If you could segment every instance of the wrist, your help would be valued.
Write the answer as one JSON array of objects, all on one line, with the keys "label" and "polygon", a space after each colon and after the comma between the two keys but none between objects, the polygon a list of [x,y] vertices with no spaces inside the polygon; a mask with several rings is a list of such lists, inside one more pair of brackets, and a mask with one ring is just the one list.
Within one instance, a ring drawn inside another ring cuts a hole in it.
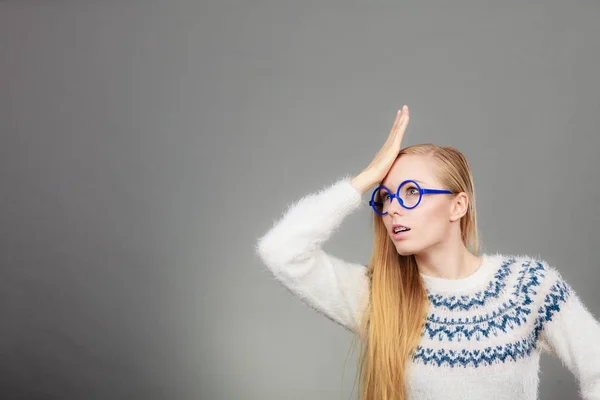
[{"label": "wrist", "polygon": [[368,175],[364,172],[363,172],[351,179],[350,183],[359,193],[363,194],[367,192],[374,184],[373,178]]}]

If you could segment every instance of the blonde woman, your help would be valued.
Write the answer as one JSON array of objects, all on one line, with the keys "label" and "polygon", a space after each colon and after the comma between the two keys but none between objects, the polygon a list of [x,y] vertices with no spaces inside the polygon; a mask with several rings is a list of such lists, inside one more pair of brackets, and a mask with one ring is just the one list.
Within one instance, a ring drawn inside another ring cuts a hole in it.
[{"label": "blonde woman", "polygon": [[[557,269],[534,257],[479,253],[473,180],[467,160],[457,149],[430,144],[416,145],[401,149],[401,142],[409,120],[408,108],[404,106],[398,113],[386,142],[370,164],[357,176],[346,176],[332,184],[295,202],[256,244],[256,252],[275,277],[307,304],[355,333],[360,342],[360,398],[364,400],[425,400],[454,399],[535,400],[538,395],[540,351],[547,351],[558,357],[578,379],[581,397],[586,400],[600,400],[600,325]],[[374,240],[370,261],[366,267],[325,252],[322,247],[346,216],[363,206],[362,196],[367,192],[374,219]]]}]

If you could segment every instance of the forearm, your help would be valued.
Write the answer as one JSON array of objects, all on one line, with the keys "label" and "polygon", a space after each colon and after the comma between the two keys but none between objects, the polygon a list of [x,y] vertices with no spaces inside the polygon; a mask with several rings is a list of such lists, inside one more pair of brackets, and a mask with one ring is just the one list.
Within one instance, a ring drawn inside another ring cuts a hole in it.
[{"label": "forearm", "polygon": [[341,223],[345,216],[361,206],[361,195],[348,182],[351,177],[347,176],[319,192],[305,196],[290,207],[280,220],[259,240],[256,246],[257,253],[276,279],[306,303],[335,321],[352,330],[356,329],[360,312],[361,301],[366,299],[368,288],[365,266],[359,263],[351,262],[327,253],[322,248],[324,243]]}]

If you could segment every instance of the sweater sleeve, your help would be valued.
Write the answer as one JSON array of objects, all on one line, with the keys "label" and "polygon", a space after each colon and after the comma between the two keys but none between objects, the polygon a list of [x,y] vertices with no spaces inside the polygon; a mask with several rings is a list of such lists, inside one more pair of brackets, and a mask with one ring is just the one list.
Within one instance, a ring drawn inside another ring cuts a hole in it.
[{"label": "sweater sleeve", "polygon": [[289,206],[282,216],[258,241],[255,247],[255,251],[276,279],[308,305],[349,330],[356,331],[360,321],[361,307],[368,291],[368,280],[365,266],[342,259],[326,252],[322,248],[323,244],[339,227],[346,216],[362,206],[361,193],[350,184],[350,176],[345,176],[334,183],[302,198]]},{"label": "sweater sleeve", "polygon": [[600,400],[600,323],[588,309],[573,288],[565,281],[554,267],[550,267],[544,262],[546,269],[546,282],[543,286],[543,301],[538,311],[539,326],[541,330],[542,346],[561,361],[563,365],[569,369],[577,379],[581,398],[585,400]]}]

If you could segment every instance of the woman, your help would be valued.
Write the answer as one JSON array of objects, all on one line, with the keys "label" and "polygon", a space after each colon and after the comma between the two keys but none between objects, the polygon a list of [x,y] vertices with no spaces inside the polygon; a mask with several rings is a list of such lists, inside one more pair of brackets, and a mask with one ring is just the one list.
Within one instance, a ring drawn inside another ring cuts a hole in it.
[{"label": "woman", "polygon": [[[278,280],[309,305],[355,333],[360,340],[361,400],[483,399],[506,400],[537,399],[540,351],[545,350],[557,356],[579,380],[581,397],[586,400],[600,400],[600,325],[556,269],[533,257],[478,253],[474,189],[472,175],[464,156],[457,149],[429,144],[412,146],[399,150],[409,119],[408,107],[404,106],[399,112],[386,142],[366,169],[355,177],[346,176],[323,190],[306,196],[293,204],[256,245],[256,250],[264,263]],[[374,219],[374,243],[368,267],[344,260],[323,251],[322,246],[346,216],[362,205],[361,196],[368,192]]]}]

